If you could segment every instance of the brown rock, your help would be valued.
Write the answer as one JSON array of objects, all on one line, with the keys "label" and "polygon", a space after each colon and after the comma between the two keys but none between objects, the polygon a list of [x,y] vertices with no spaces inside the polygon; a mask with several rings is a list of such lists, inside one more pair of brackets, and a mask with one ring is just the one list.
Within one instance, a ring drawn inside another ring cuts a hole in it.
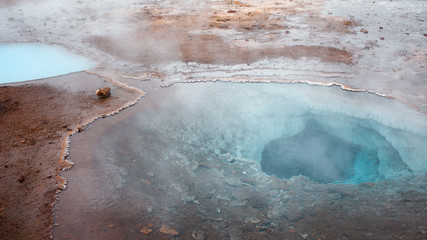
[{"label": "brown rock", "polygon": [[178,232],[174,229],[166,225],[162,225],[160,229],[160,232],[167,235],[178,235]]},{"label": "brown rock", "polygon": [[146,235],[150,234],[152,231],[152,229],[145,227],[140,231],[140,232]]},{"label": "brown rock", "polygon": [[81,132],[87,129],[87,126],[81,126],[77,128],[78,132]]},{"label": "brown rock", "polygon": [[344,20],[344,25],[350,26],[351,24],[352,26],[352,21],[346,20]]},{"label": "brown rock", "polygon": [[25,180],[25,176],[20,176],[22,177],[19,177],[17,181],[21,183],[23,183]]},{"label": "brown rock", "polygon": [[96,91],[96,95],[100,98],[106,98],[110,96],[110,91],[111,91],[110,87],[103,87],[105,88],[101,88]]}]

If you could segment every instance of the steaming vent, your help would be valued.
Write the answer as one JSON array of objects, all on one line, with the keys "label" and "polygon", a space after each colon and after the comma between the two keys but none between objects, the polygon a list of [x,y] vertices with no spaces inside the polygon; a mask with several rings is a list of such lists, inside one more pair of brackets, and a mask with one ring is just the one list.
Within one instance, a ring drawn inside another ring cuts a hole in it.
[{"label": "steaming vent", "polygon": [[[331,129],[315,120],[315,117],[310,116],[304,129],[293,136],[282,137],[274,140],[266,144],[262,153],[261,166],[263,171],[270,175],[275,175],[281,178],[289,178],[300,175],[308,177],[312,180],[320,182],[349,183],[357,183],[369,181],[380,181],[386,178],[382,173],[381,168],[384,163],[392,159],[392,163],[393,170],[407,172],[407,167],[403,162],[397,150],[392,146],[374,129],[370,129],[355,123],[348,125],[343,129],[340,127],[335,127]],[[368,142],[368,138],[373,138],[378,139],[377,144],[368,146],[361,144],[361,142]],[[354,135],[347,139],[342,138],[338,133],[349,132]],[[357,122],[357,120],[344,117],[343,121],[348,121]]]},{"label": "steaming vent", "polygon": [[[121,236],[131,239],[142,237],[140,228],[135,230],[135,220],[145,219],[150,222],[180,227],[175,230],[184,232],[178,238],[193,239],[194,226],[202,226],[209,239],[243,239],[261,233],[259,239],[265,239],[267,231],[261,231],[255,226],[272,226],[280,232],[273,239],[293,239],[296,235],[284,235],[290,229],[279,227],[294,222],[303,222],[306,229],[312,229],[313,221],[323,223],[326,215],[331,218],[319,227],[320,231],[331,226],[346,226],[364,217],[369,220],[366,226],[374,225],[383,220],[390,222],[382,213],[395,209],[403,229],[407,232],[407,215],[398,215],[402,212],[411,212],[422,221],[426,218],[421,213],[425,207],[419,200],[424,199],[427,168],[427,116],[399,102],[365,92],[344,91],[337,87],[324,87],[305,84],[237,83],[228,82],[180,83],[161,89],[147,87],[145,98],[119,121],[107,119],[111,124],[105,132],[105,124],[94,124],[91,130],[73,136],[74,146],[69,155],[80,161],[79,167],[68,173],[75,187],[67,189],[58,206],[57,219],[61,220],[57,230],[58,235],[63,236],[81,232],[81,239],[93,236],[94,227],[115,224]],[[228,233],[243,225],[245,235],[235,238]],[[163,239],[164,235],[153,228],[152,239]],[[268,176],[274,174],[284,179]],[[84,219],[86,224],[74,219]],[[107,240],[109,232],[104,232]]]},{"label": "steaming vent", "polygon": [[[427,123],[425,114],[414,111],[408,106],[389,99],[366,93],[345,91],[332,87],[323,87],[303,85],[251,84],[219,83],[203,83],[205,84],[177,85],[170,89],[174,91],[173,99],[166,100],[164,115],[160,114],[157,122],[163,122],[166,131],[160,135],[167,136],[169,144],[185,145],[208,161],[219,159],[229,162],[251,160],[259,163],[257,170],[286,179],[301,175],[307,177],[313,181],[325,183],[356,183],[385,181],[411,175],[422,174],[427,171],[425,162],[427,158]],[[154,121],[152,113],[149,119],[140,122]],[[212,151],[219,156],[211,156]],[[172,131],[177,135],[175,140]]]}]

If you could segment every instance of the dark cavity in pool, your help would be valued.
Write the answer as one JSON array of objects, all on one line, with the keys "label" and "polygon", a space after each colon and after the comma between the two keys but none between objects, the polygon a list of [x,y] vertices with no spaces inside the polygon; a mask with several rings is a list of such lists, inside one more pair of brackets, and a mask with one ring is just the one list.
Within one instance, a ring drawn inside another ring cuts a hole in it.
[{"label": "dark cavity in pool", "polygon": [[312,119],[310,119],[303,130],[292,136],[288,136],[273,140],[266,144],[262,153],[261,164],[262,170],[269,175],[275,175],[280,178],[289,178],[300,175],[305,176],[314,181],[329,183],[357,183],[371,181],[378,181],[385,178],[378,170],[381,159],[381,155],[378,147],[368,148],[355,143],[368,137],[372,137],[383,140],[382,146],[386,146],[388,151],[396,153],[397,158],[401,160],[396,150],[375,130],[359,126],[360,130],[356,128],[340,130],[350,132],[357,141],[352,142],[335,135],[326,127]]}]

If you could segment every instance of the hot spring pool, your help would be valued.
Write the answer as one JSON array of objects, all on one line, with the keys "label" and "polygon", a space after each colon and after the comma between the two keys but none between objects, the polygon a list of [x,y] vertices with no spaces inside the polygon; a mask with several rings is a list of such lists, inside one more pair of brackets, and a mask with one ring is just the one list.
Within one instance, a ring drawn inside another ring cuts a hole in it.
[{"label": "hot spring pool", "polygon": [[411,109],[405,105],[373,94],[345,91],[335,87],[322,87],[305,85],[213,83],[198,83],[174,86],[177,90],[172,101],[161,101],[164,107],[160,112],[141,113],[141,119],[134,123],[144,129],[152,125],[152,121],[156,122],[156,127],[150,127],[161,134],[168,144],[174,143],[177,149],[196,145],[194,152],[204,151],[218,152],[219,156],[230,154],[230,160],[242,158],[258,162],[265,173],[287,179],[296,176],[302,175],[319,182],[353,183],[382,181],[392,178],[427,172],[427,125],[426,116]]},{"label": "hot spring pool", "polygon": [[[365,92],[349,92],[336,87],[323,87],[298,84],[238,83],[210,82],[206,83],[182,83],[166,88],[141,87],[147,94],[138,104],[114,118],[101,119],[82,132],[71,137],[70,159],[76,163],[72,170],[62,174],[69,180],[67,190],[61,194],[55,213],[58,226],[53,229],[56,237],[119,239],[170,239],[160,231],[166,224],[180,233],[175,239],[194,239],[201,232],[210,239],[300,239],[295,230],[309,234],[314,240],[325,234],[331,239],[392,239],[396,231],[410,235],[419,229],[419,223],[425,222],[425,211],[427,168],[427,117],[398,102]],[[153,231],[147,237],[140,232],[145,226]]]},{"label": "hot spring pool", "polygon": [[64,48],[57,46],[34,43],[21,43],[17,44],[0,44],[0,84],[45,78],[85,70],[94,67],[96,64],[92,61],[81,56],[76,55],[69,52]]}]

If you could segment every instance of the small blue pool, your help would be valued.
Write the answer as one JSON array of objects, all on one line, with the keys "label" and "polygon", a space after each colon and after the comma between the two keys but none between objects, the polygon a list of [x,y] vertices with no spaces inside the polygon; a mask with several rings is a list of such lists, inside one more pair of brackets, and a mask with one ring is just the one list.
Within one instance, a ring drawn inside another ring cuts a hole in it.
[{"label": "small blue pool", "polygon": [[84,70],[92,68],[96,66],[96,63],[86,58],[70,53],[66,49],[59,46],[50,45],[35,43],[20,43],[18,44],[0,44],[0,84],[16,82],[51,77]]}]

